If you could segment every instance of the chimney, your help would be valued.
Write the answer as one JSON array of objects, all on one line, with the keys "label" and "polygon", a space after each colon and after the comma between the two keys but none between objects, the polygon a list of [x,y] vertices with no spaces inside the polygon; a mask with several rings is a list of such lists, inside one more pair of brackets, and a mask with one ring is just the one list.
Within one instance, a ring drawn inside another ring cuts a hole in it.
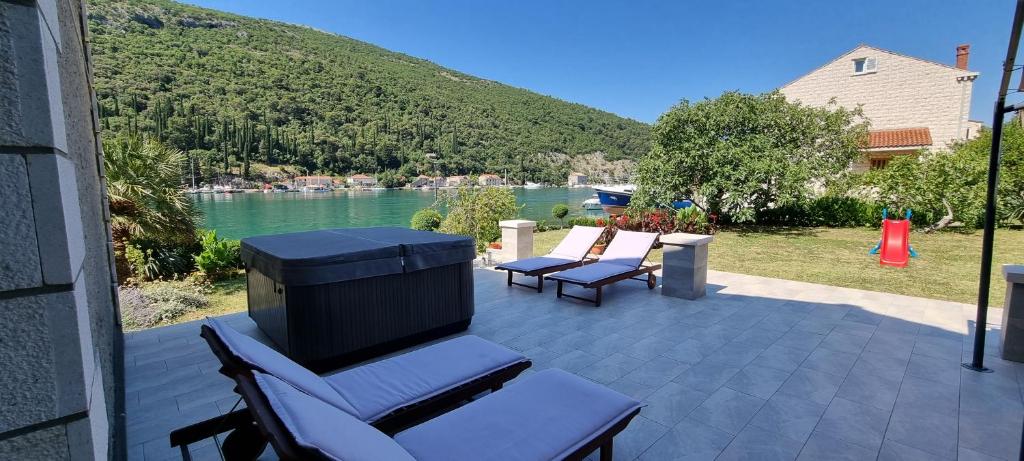
[{"label": "chimney", "polygon": [[970,44],[963,44],[956,47],[956,67],[963,70],[968,70],[968,63]]}]

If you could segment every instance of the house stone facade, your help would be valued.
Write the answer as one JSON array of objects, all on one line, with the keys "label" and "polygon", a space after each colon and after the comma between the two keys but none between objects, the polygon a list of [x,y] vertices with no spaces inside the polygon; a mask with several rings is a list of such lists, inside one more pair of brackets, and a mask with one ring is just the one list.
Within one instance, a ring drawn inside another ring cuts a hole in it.
[{"label": "house stone facade", "polygon": [[[873,163],[877,166],[884,166],[884,161],[892,156],[915,152],[922,148],[945,149],[954,141],[970,139],[977,135],[981,123],[969,119],[973,83],[979,74],[968,69],[969,45],[957,46],[954,66],[917,58],[866,45],[861,45],[813,71],[781,87],[780,91],[790,100],[813,106],[825,106],[833,99],[838,105],[848,108],[861,107],[873,133],[872,140],[885,140],[880,144],[869,144],[865,150],[865,159],[857,166],[864,168]],[[921,145],[924,139],[929,144]]]},{"label": "house stone facade", "polygon": [[82,1],[30,0],[0,0],[0,185],[0,210],[5,218],[0,227],[0,397],[0,460],[100,460],[125,458],[124,420],[123,341],[117,303],[111,234],[95,96],[92,90],[85,11]]}]

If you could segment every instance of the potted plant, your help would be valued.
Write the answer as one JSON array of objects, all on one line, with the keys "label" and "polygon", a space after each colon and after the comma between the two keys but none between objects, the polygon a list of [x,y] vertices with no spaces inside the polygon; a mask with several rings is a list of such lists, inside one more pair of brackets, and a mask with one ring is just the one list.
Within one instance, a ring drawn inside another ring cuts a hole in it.
[{"label": "potted plant", "polygon": [[612,220],[606,220],[602,218],[595,219],[595,224],[599,227],[604,227],[604,230],[594,246],[591,248],[590,253],[596,255],[601,255],[605,250],[609,242],[614,235],[615,229],[611,221]]},{"label": "potted plant", "polygon": [[500,241],[495,241],[497,242],[491,242],[488,244],[488,248],[497,250],[501,250],[502,249],[502,245]]}]

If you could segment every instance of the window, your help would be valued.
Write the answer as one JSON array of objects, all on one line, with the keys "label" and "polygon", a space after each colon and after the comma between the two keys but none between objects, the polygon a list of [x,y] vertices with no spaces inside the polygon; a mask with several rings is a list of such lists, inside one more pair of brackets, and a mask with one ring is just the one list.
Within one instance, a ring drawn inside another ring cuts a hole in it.
[{"label": "window", "polygon": [[870,161],[870,170],[877,170],[882,169],[886,167],[890,159],[888,158],[871,158]]},{"label": "window", "polygon": [[875,58],[860,58],[853,61],[854,65],[854,75],[872,73],[877,70],[877,64]]}]

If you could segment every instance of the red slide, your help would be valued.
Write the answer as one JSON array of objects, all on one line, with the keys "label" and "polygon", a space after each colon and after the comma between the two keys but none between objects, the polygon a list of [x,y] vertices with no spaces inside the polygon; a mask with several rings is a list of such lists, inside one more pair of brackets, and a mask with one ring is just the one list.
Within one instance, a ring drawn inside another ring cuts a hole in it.
[{"label": "red slide", "polygon": [[882,239],[880,245],[880,264],[898,267],[903,267],[907,266],[910,255],[909,239],[910,223],[910,219],[898,220],[884,219],[882,227]]}]

